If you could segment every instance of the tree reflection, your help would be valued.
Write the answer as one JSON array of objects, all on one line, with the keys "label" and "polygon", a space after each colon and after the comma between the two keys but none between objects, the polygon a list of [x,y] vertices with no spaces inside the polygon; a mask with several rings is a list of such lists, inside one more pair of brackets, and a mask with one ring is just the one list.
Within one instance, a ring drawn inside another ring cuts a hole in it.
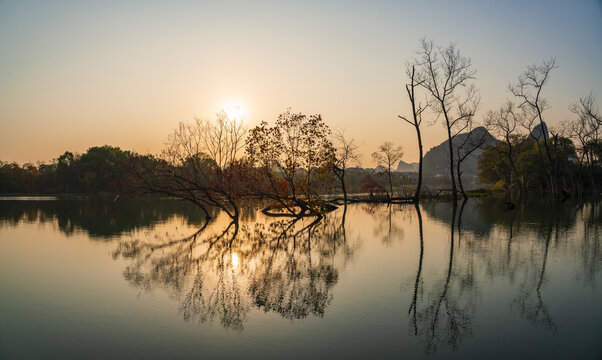
[{"label": "tree reflection", "polygon": [[[361,243],[347,239],[355,233],[367,234],[377,239],[368,245],[373,247],[387,246],[383,260],[391,261],[407,261],[408,252],[390,255],[396,249],[408,245],[394,242],[405,234],[415,233],[415,267],[408,274],[407,305],[408,332],[422,343],[428,355],[442,349],[457,349],[472,335],[481,287],[506,286],[505,293],[511,297],[501,308],[535,328],[553,332],[561,327],[549,303],[559,263],[573,271],[574,279],[587,286],[596,286],[602,262],[600,247],[601,202],[519,202],[516,209],[507,212],[501,200],[490,198],[462,202],[455,206],[450,202],[427,202],[417,206],[407,205],[355,204],[344,206],[320,219],[265,218],[252,209],[245,209],[238,224],[229,222],[227,217],[214,216],[211,223],[179,202],[163,201],[120,204],[106,201],[38,202],[4,202],[0,204],[0,221],[4,224],[51,221],[65,234],[84,230],[95,239],[105,233],[115,239],[114,235],[131,231],[136,237],[113,243],[113,257],[127,260],[123,277],[139,291],[165,290],[170,297],[178,301],[180,314],[187,321],[210,323],[240,332],[255,310],[278,315],[289,320],[324,316],[330,306],[344,263],[354,255]],[[174,216],[199,228],[188,233],[174,228],[174,224],[181,227],[182,221],[170,221]],[[376,286],[387,286],[382,279],[374,279]],[[382,259],[371,259],[377,266]],[[153,228],[142,233],[141,228]]]},{"label": "tree reflection", "polygon": [[[22,222],[56,223],[59,230],[65,234],[70,235],[80,231],[84,232],[94,239],[107,241],[118,235],[143,229],[151,228],[158,223],[165,222],[174,217],[180,217],[190,224],[202,224],[206,220],[204,215],[195,205],[172,199],[144,199],[117,201],[103,197],[91,197],[57,200],[37,200],[33,201],[11,200],[0,201],[0,225],[5,224],[15,226]],[[209,214],[213,217],[217,215],[217,209],[209,208]],[[248,212],[242,216],[249,216]]]},{"label": "tree reflection", "polygon": [[465,203],[463,203],[458,214],[458,207],[453,203],[450,226],[450,235],[449,252],[445,274],[443,279],[435,283],[427,291],[427,299],[419,311],[418,294],[420,286],[424,287],[421,277],[422,273],[424,253],[424,241],[422,215],[419,206],[415,206],[418,219],[420,248],[418,267],[411,304],[408,313],[411,317],[410,322],[410,333],[421,338],[427,355],[435,353],[440,343],[449,346],[453,349],[457,349],[465,338],[472,335],[473,318],[475,310],[474,291],[474,279],[475,275],[473,263],[469,258],[459,264],[455,263],[457,246],[456,241],[456,217],[460,224]]},{"label": "tree reflection", "polygon": [[395,240],[402,239],[404,236],[404,231],[402,226],[398,222],[399,218],[409,217],[409,207],[405,204],[386,204],[385,216],[382,216],[383,203],[365,203],[363,207],[364,212],[372,217],[375,221],[373,233],[375,237],[380,238],[383,244],[388,245],[388,246],[393,244]]},{"label": "tree reflection", "polygon": [[354,251],[354,246],[348,244],[345,231],[345,211],[342,217],[335,213],[322,218],[310,219],[304,218],[248,223],[240,226],[235,223],[220,226],[219,220],[204,226],[192,235],[175,239],[165,236],[158,236],[153,239],[121,241],[112,256],[132,259],[133,263],[124,270],[124,277],[135,287],[148,291],[156,287],[169,288],[173,297],[180,300],[180,312],[187,321],[212,322],[217,321],[225,328],[241,331],[252,307],[261,309],[265,312],[275,312],[287,319],[301,319],[311,315],[321,317],[332,300],[332,289],[337,282],[339,274],[334,257],[340,253],[344,259],[350,257]]},{"label": "tree reflection", "polygon": [[601,245],[600,241],[602,237],[600,233],[600,224],[602,224],[602,201],[595,203],[589,203],[583,204],[580,210],[583,221],[583,239],[576,252],[580,255],[583,266],[583,281],[591,286],[595,286],[595,276],[600,270],[602,256]]},{"label": "tree reflection", "polygon": [[419,326],[423,329],[426,354],[435,353],[439,344],[443,343],[456,350],[464,338],[472,334],[472,314],[474,310],[474,305],[470,298],[464,299],[467,292],[472,291],[473,277],[472,266],[467,267],[464,272],[454,273],[455,226],[457,207],[454,201],[452,208],[452,220],[450,224],[450,244],[449,257],[446,275],[440,290],[433,289],[431,300],[418,315]]},{"label": "tree reflection", "polygon": [[[526,272],[525,280],[520,288],[519,293],[513,303],[520,309],[520,314],[536,326],[556,331],[556,326],[542,297],[541,290],[544,279],[550,244],[553,232],[558,236],[557,210],[555,206],[551,218],[548,223],[543,225],[539,232],[539,238],[544,238],[544,246],[540,270],[532,273],[537,275],[530,278]],[[553,230],[556,226],[556,231]]]},{"label": "tree reflection", "polygon": [[[588,284],[593,284],[600,267],[600,246],[599,225],[602,221],[600,214],[601,204],[596,202],[581,204],[550,202],[542,204],[537,202],[523,203],[514,211],[508,211],[491,200],[470,200],[455,207],[453,203],[424,204],[421,209],[426,209],[429,215],[449,224],[449,251],[442,278],[431,280],[425,272],[429,257],[425,255],[425,249],[422,212],[420,207],[416,208],[419,239],[418,266],[410,293],[411,299],[408,314],[408,324],[409,332],[420,339],[427,355],[435,353],[442,344],[448,346],[453,350],[457,349],[465,339],[473,335],[473,320],[476,313],[479,286],[476,279],[507,279],[511,287],[516,283],[517,292],[509,306],[535,327],[555,332],[558,328],[545,298],[545,290],[550,275],[548,270],[552,256],[577,256],[576,261],[583,264],[583,271],[576,274]],[[583,234],[583,241],[576,241],[575,234]],[[488,231],[481,231],[486,223]],[[445,216],[445,209],[450,210]]]},{"label": "tree reflection", "polygon": [[419,256],[418,268],[414,285],[414,289],[412,301],[409,309],[407,313],[412,315],[411,324],[413,331],[414,336],[418,336],[417,313],[417,301],[419,289],[421,285],[422,266],[423,262],[424,254],[424,242],[423,225],[422,216],[419,204],[415,202],[415,207],[418,220],[419,230],[420,251]]}]

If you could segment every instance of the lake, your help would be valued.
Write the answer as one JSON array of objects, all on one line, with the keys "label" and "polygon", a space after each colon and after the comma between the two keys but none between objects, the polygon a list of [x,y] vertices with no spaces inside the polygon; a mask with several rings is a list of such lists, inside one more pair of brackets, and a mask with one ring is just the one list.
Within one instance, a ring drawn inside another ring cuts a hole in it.
[{"label": "lake", "polygon": [[412,205],[353,204],[330,213],[323,220],[271,218],[251,208],[244,211],[238,227],[217,211],[209,224],[194,206],[175,200],[44,199],[32,197],[0,200],[0,359],[133,358],[313,359],[386,358],[488,358],[600,359],[602,355],[602,253],[601,249],[602,201],[530,201],[507,211],[501,198],[471,199],[454,207],[450,202],[425,202],[418,209]]}]

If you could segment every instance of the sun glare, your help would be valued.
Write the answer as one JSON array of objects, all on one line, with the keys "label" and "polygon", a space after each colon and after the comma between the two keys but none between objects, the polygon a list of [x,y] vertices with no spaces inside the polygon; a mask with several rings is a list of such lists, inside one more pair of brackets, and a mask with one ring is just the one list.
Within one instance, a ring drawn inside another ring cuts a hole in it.
[{"label": "sun glare", "polygon": [[232,105],[230,106],[222,106],[220,110],[224,111],[229,120],[233,120],[237,123],[242,123],[244,120],[244,113],[240,105]]},{"label": "sun glare", "polygon": [[238,268],[239,264],[239,258],[237,253],[232,253],[231,258],[231,266],[233,270],[236,270]]}]

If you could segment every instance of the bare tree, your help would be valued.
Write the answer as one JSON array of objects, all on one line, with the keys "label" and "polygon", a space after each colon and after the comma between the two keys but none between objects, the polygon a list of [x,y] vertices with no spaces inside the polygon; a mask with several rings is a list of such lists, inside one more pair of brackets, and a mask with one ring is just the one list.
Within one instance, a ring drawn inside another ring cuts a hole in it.
[{"label": "bare tree", "polygon": [[451,43],[446,47],[436,47],[433,42],[422,38],[417,58],[414,62],[418,70],[417,81],[430,95],[430,105],[437,114],[437,118],[443,117],[448,135],[450,163],[450,170],[453,198],[457,201],[457,190],[454,171],[454,154],[452,141],[454,136],[467,127],[465,123],[475,115],[480,99],[474,83],[476,72],[473,68],[470,58],[462,56],[455,43]]},{"label": "bare tree", "polygon": [[373,159],[380,165],[385,167],[388,179],[389,187],[389,192],[388,196],[390,201],[393,197],[392,181],[391,177],[392,167],[396,165],[403,157],[403,149],[401,145],[396,147],[392,142],[386,142],[379,146],[378,151],[372,154]]},{"label": "bare tree", "polygon": [[410,84],[406,84],[406,88],[412,109],[412,119],[410,120],[404,116],[398,115],[398,117],[414,127],[416,131],[419,151],[419,156],[418,179],[413,202],[418,203],[419,200],[422,182],[423,160],[423,148],[420,127],[422,120],[422,113],[426,110],[427,106],[423,106],[420,102],[416,107],[415,88],[423,83],[416,80],[415,71],[415,65],[412,65],[410,70],[408,66],[407,74],[410,78]]},{"label": "bare tree", "polygon": [[525,113],[518,110],[512,101],[508,101],[496,111],[489,111],[486,116],[485,123],[486,128],[497,138],[501,138],[504,143],[504,148],[496,147],[494,148],[507,158],[511,168],[513,176],[520,185],[521,192],[525,192],[525,184],[524,177],[518,173],[516,164],[517,151],[516,147],[525,139],[519,132],[519,125],[524,123]]},{"label": "bare tree", "polygon": [[[526,71],[520,75],[516,83],[509,85],[509,90],[522,102],[517,106],[526,110],[529,115],[525,120],[524,125],[537,143],[540,157],[545,173],[548,185],[553,192],[557,192],[556,175],[556,167],[552,168],[552,156],[548,144],[547,126],[543,119],[543,112],[548,108],[548,104],[546,100],[542,95],[542,91],[544,87],[549,81],[551,71],[557,67],[556,58],[550,58],[545,60],[540,64],[529,65]],[[544,157],[541,150],[540,141],[540,136],[533,135],[533,125],[536,121],[539,125],[543,138],[543,142],[546,156]]]},{"label": "bare tree", "polygon": [[601,145],[600,132],[602,132],[602,117],[596,103],[596,99],[592,93],[584,97],[580,98],[578,103],[572,104],[569,109],[572,112],[578,117],[577,121],[580,123],[580,127],[582,127],[592,144],[596,149],[599,154],[602,153]]},{"label": "bare tree", "polygon": [[334,133],[335,155],[333,165],[333,171],[335,175],[339,180],[341,188],[343,193],[345,206],[347,203],[347,193],[345,180],[346,170],[349,166],[359,164],[359,157],[358,150],[359,146],[355,143],[354,139],[348,139],[341,130]]},{"label": "bare tree", "polygon": [[244,146],[244,141],[246,134],[246,129],[243,125],[243,119],[231,119],[223,109],[217,113],[215,121],[195,119],[196,124],[192,129],[195,136],[202,141],[202,144],[209,157],[214,160],[219,168],[223,169],[235,162],[237,156]]},{"label": "bare tree", "polygon": [[581,164],[585,158],[589,172],[591,185],[591,189],[595,195],[596,191],[595,169],[596,164],[600,162],[602,154],[602,146],[600,138],[600,134],[602,125],[602,118],[597,107],[595,98],[591,92],[588,96],[580,98],[578,103],[572,104],[568,109],[578,117],[569,124],[571,137],[577,138],[581,147]]},{"label": "bare tree", "polygon": [[472,121],[469,122],[469,131],[461,144],[456,147],[457,154],[456,171],[458,178],[458,183],[464,199],[468,199],[468,197],[463,186],[462,179],[462,163],[478,149],[483,149],[487,141],[487,131],[481,127],[482,131],[478,131],[472,129]]},{"label": "bare tree", "polygon": [[208,215],[206,206],[215,206],[226,212],[236,222],[240,213],[238,201],[242,198],[244,191],[246,172],[247,167],[239,161],[238,156],[243,146],[246,132],[241,122],[229,118],[224,111],[219,111],[214,121],[197,119],[191,123],[181,123],[169,136],[162,154],[159,158],[141,158],[136,170],[138,181],[137,185],[141,192],[155,193],[182,198],[196,204]]}]

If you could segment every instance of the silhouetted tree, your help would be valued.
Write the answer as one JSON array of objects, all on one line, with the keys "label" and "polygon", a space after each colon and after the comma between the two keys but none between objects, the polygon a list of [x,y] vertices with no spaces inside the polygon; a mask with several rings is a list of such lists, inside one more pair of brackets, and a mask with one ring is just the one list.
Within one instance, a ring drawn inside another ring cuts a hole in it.
[{"label": "silhouetted tree", "polygon": [[379,146],[378,151],[372,154],[373,159],[378,163],[376,164],[383,166],[386,170],[387,177],[389,186],[389,191],[388,196],[389,200],[392,200],[394,195],[393,193],[392,178],[391,180],[392,167],[396,165],[403,157],[403,150],[402,145],[396,146],[391,142],[385,142]]},{"label": "silhouetted tree", "polygon": [[214,121],[196,119],[191,123],[181,123],[169,136],[161,157],[138,157],[133,168],[138,180],[136,184],[141,193],[156,193],[185,199],[201,207],[208,217],[207,207],[213,206],[222,209],[233,221],[238,221],[240,213],[240,202],[248,191],[247,187],[253,180],[253,173],[245,161],[239,160],[239,153],[244,144],[245,129],[238,120],[229,118],[224,110],[217,113]]},{"label": "silhouetted tree", "polygon": [[520,124],[524,123],[524,112],[519,112],[511,101],[507,101],[498,111],[489,111],[485,120],[485,127],[495,136],[502,139],[504,145],[496,146],[493,148],[507,158],[509,164],[514,178],[519,183],[521,192],[525,192],[525,179],[518,171],[516,163],[517,159],[518,148],[525,139],[524,135],[520,134],[519,129]]},{"label": "silhouetted tree", "polygon": [[[538,145],[542,143],[545,150],[545,158],[542,152],[541,145],[537,147],[540,158],[549,189],[553,192],[557,192],[556,175],[556,168],[553,167],[552,156],[548,143],[549,138],[546,124],[543,119],[543,112],[547,109],[548,105],[546,100],[542,95],[542,90],[549,81],[551,71],[557,67],[555,57],[544,60],[542,64],[532,65],[528,66],[526,71],[520,75],[516,83],[508,85],[510,90],[520,101],[519,107],[525,109],[528,114],[525,118],[523,125],[529,132]],[[539,134],[534,132],[535,128],[533,123],[537,123],[540,129]]]},{"label": "silhouetted tree", "polygon": [[250,131],[246,147],[246,152],[252,165],[257,168],[262,181],[258,183],[254,191],[258,196],[272,200],[270,207],[276,207],[282,209],[290,216],[320,215],[327,210],[327,203],[322,197],[321,193],[330,183],[330,176],[335,152],[332,144],[329,139],[330,130],[319,115],[307,116],[301,113],[295,114],[289,110],[279,115],[275,125],[271,127],[265,122]]},{"label": "silhouetted tree", "polygon": [[418,70],[416,75],[417,81],[430,95],[430,100],[429,104],[436,113],[444,119],[448,137],[450,162],[449,163],[453,197],[457,201],[457,189],[455,179],[453,141],[454,136],[467,127],[467,121],[473,117],[480,101],[474,82],[476,72],[472,67],[470,58],[462,56],[455,43],[451,43],[446,47],[436,47],[433,42],[422,38],[418,54],[419,58],[414,60],[414,64]]},{"label": "silhouetted tree", "polygon": [[345,207],[347,203],[347,187],[345,181],[346,171],[349,166],[359,164],[359,157],[358,150],[359,146],[355,143],[354,139],[347,139],[342,132],[336,132],[334,136],[335,142],[335,150],[333,163],[332,165],[335,176],[339,179],[342,192],[343,192]]},{"label": "silhouetted tree", "polygon": [[423,150],[420,126],[422,122],[422,113],[426,110],[426,106],[424,106],[420,103],[416,106],[416,96],[415,89],[417,86],[421,86],[423,81],[417,81],[415,74],[415,65],[411,65],[411,72],[408,66],[407,74],[410,79],[410,83],[406,84],[406,88],[412,109],[412,119],[410,120],[404,116],[398,115],[398,117],[414,127],[416,131],[419,153],[418,179],[414,197],[414,202],[418,203],[420,195],[422,183],[423,159]]},{"label": "silhouetted tree", "polygon": [[591,92],[588,96],[580,98],[578,102],[570,106],[568,109],[578,117],[569,124],[570,135],[579,141],[581,157],[580,158],[580,165],[585,161],[585,165],[588,169],[591,190],[595,195],[597,192],[596,179],[599,178],[601,171],[600,167],[602,159],[602,141],[600,138],[602,123],[602,118],[597,107],[595,98]]},{"label": "silhouetted tree", "polygon": [[458,183],[462,194],[465,200],[468,198],[462,182],[462,163],[477,150],[485,147],[487,140],[488,132],[483,128],[478,128],[484,131],[480,131],[472,130],[472,121],[470,121],[468,133],[463,142],[456,147],[457,154],[456,171],[458,178]]}]

